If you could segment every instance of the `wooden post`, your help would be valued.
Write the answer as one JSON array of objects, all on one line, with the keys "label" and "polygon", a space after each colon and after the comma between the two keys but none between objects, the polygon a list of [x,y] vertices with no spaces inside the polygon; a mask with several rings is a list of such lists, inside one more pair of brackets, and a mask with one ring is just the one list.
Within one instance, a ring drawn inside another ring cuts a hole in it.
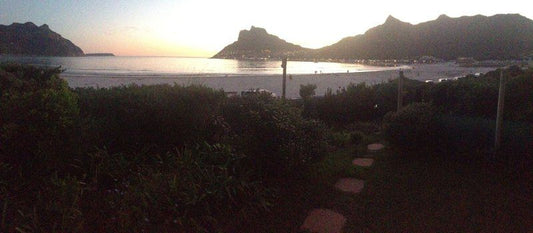
[{"label": "wooden post", "polygon": [[501,143],[501,135],[503,119],[504,100],[505,94],[505,81],[503,73],[503,68],[501,68],[500,73],[499,93],[498,98],[497,112],[496,121],[495,138],[495,142],[494,147],[496,151],[500,149]]},{"label": "wooden post", "polygon": [[399,112],[402,107],[403,103],[403,84],[404,74],[402,70],[399,71],[398,86],[398,95],[397,108],[397,112]]},{"label": "wooden post", "polygon": [[287,63],[287,59],[286,57],[282,59],[282,63],[281,66],[283,69],[283,74],[282,91],[282,99],[285,99],[286,97],[286,73]]}]

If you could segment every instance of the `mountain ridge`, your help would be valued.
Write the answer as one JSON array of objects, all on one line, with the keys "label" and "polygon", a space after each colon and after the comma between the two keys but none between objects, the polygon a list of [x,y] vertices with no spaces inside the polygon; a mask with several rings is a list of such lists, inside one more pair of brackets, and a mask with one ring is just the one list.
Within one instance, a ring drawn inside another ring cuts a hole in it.
[{"label": "mountain ridge", "polygon": [[0,25],[0,54],[11,55],[22,55],[45,56],[84,56],[84,51],[69,40],[64,38],[59,34],[51,30],[49,26],[45,24],[38,26],[31,22],[27,22],[25,23],[13,23],[10,25]]},{"label": "mountain ridge", "polygon": [[[289,44],[293,44],[280,39],[276,36],[268,34],[286,43],[283,47],[281,42],[273,48],[271,44],[261,42],[262,38],[255,38],[254,44],[240,38],[232,44],[227,46],[213,57],[218,58],[245,59],[250,58],[274,59],[286,56],[293,59],[300,59],[304,60],[315,59],[321,60],[326,59],[411,59],[423,56],[432,56],[448,60],[452,60],[458,57],[472,57],[479,60],[502,59],[516,59],[533,54],[533,21],[519,14],[499,14],[491,16],[476,15],[472,16],[463,16],[455,18],[442,14],[437,19],[417,24],[407,23],[389,15],[383,24],[369,29],[363,34],[346,37],[333,44],[317,49],[311,49],[300,47],[290,47],[293,49],[284,49]],[[276,50],[276,56],[267,56],[262,50]],[[260,33],[255,35],[259,37],[265,34]],[[261,49],[253,50],[254,45]],[[246,52],[239,48],[247,47]],[[251,31],[257,27],[252,26]]]},{"label": "mountain ridge", "polygon": [[213,56],[213,58],[242,59],[256,59],[260,58],[279,59],[290,54],[300,56],[312,50],[301,46],[290,43],[274,35],[270,34],[263,28],[251,26],[250,30],[240,30],[238,40],[229,45]]}]

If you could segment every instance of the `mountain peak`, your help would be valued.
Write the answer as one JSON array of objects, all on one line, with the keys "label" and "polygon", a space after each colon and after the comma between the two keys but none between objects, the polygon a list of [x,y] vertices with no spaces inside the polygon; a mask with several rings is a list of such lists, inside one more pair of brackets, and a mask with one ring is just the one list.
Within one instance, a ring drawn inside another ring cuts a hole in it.
[{"label": "mountain peak", "polygon": [[29,27],[38,27],[32,22],[27,22],[23,24],[24,26]]},{"label": "mountain peak", "polygon": [[17,23],[15,22],[8,26],[0,25],[0,35],[3,35],[0,39],[0,54],[23,55],[48,56],[79,56],[84,55],[83,51],[77,46],[57,33],[52,31],[47,24],[45,24],[38,26],[31,22],[21,23]]},{"label": "mountain peak", "polygon": [[263,33],[268,34],[266,30],[266,29],[259,27],[251,26],[250,30],[249,30],[250,32]]},{"label": "mountain peak", "polygon": [[453,19],[451,18],[445,14],[441,14],[437,19],[438,20],[446,20]]},{"label": "mountain peak", "polygon": [[391,15],[389,15],[386,20],[384,24],[390,24],[405,23],[401,21]]},{"label": "mountain peak", "polygon": [[263,28],[251,26],[250,30],[241,30],[237,41],[227,46],[221,51],[214,56],[214,58],[250,59],[266,58],[267,59],[276,59],[297,53],[302,53],[308,49],[287,42],[274,35],[268,34],[266,30]]},{"label": "mountain peak", "polygon": [[43,30],[50,30],[49,26],[46,24],[44,24],[39,27],[39,28]]},{"label": "mountain peak", "polygon": [[240,31],[238,40],[247,40],[259,38],[264,37],[270,36],[269,35],[266,30],[266,29],[258,27],[252,26],[251,26],[250,30],[244,30]]}]

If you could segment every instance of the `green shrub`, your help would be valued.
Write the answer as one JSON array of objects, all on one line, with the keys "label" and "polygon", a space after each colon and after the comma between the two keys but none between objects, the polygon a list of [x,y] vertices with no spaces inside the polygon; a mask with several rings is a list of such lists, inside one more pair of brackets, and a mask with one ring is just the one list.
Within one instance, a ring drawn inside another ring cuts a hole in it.
[{"label": "green shrub", "polygon": [[132,229],[139,232],[218,232],[236,219],[242,221],[257,211],[263,211],[270,206],[270,191],[257,181],[252,179],[253,172],[245,164],[246,156],[235,154],[229,146],[219,144],[213,145],[204,144],[192,149],[177,150],[160,156],[143,152],[125,155],[117,154],[109,155],[104,150],[91,155],[93,170],[89,172],[96,182],[99,190],[84,206],[88,216],[92,216],[97,224],[87,224],[88,232],[103,231],[123,232]]},{"label": "green shrub", "polygon": [[223,109],[223,116],[231,129],[231,137],[229,141],[238,150],[249,156],[253,167],[264,176],[278,176],[296,171],[311,161],[321,157],[325,151],[324,139],[326,130],[324,126],[316,121],[302,118],[300,110],[283,101],[265,95],[230,99]]},{"label": "green shrub", "polygon": [[315,91],[317,87],[315,84],[307,84],[305,85],[300,85],[300,87],[299,94],[302,99],[308,99],[314,96],[315,95]]},{"label": "green shrub", "polygon": [[349,132],[341,131],[339,132],[332,132],[328,134],[328,144],[329,144],[336,147],[342,147],[346,146],[351,143],[352,139],[351,136],[352,136]]},{"label": "green shrub", "polygon": [[85,122],[84,140],[88,141],[84,144],[99,148],[107,148],[112,152],[132,151],[148,146],[152,146],[162,152],[189,144],[193,145],[199,142],[206,141],[214,143],[223,131],[223,126],[219,119],[220,107],[225,99],[223,92],[200,86],[191,86],[185,87],[177,85],[165,85],[143,86],[132,85],[125,87],[118,87],[107,89],[81,88],[76,90],[80,100],[81,115]]},{"label": "green shrub", "polygon": [[383,125],[385,134],[391,144],[401,148],[412,149],[423,148],[434,145],[436,143],[435,138],[437,126],[435,120],[435,112],[430,104],[422,103],[414,103],[416,104],[411,104],[405,107],[398,112],[389,112],[384,118]]},{"label": "green shrub", "polygon": [[[368,85],[364,83],[356,84],[351,84],[346,87],[339,90],[335,93],[329,91],[323,97],[310,99],[305,103],[303,112],[304,116],[308,118],[319,119],[329,125],[338,128],[343,128],[353,123],[362,121],[366,122],[380,120],[387,112],[396,110],[397,103],[397,80],[375,85]],[[408,103],[425,101],[427,98],[426,88],[428,85],[422,82],[408,79],[404,81],[404,103]]]},{"label": "green shrub", "polygon": [[361,143],[365,137],[365,134],[363,132],[359,131],[354,131],[350,133],[350,140],[352,144],[356,145]]},{"label": "green shrub", "polygon": [[76,137],[75,127],[78,119],[79,112],[76,95],[68,88],[67,83],[58,76],[61,71],[59,68],[41,68],[29,66],[11,65],[1,65],[0,73],[0,160],[21,168],[24,173],[39,173],[43,169],[57,169],[62,166],[66,166],[72,159],[72,154],[77,151],[75,147],[71,146]]}]

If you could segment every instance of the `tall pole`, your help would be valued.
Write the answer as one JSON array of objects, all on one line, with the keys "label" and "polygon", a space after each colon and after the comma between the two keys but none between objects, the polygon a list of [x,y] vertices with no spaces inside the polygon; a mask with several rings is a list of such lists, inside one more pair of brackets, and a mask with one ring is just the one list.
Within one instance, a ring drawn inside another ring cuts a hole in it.
[{"label": "tall pole", "polygon": [[398,94],[397,109],[397,113],[402,108],[403,102],[403,84],[404,74],[402,70],[399,71],[398,88]]},{"label": "tall pole", "polygon": [[281,67],[283,68],[283,74],[282,91],[282,99],[285,99],[286,97],[286,73],[287,63],[287,59],[286,57],[282,59],[282,63]]},{"label": "tall pole", "polygon": [[499,93],[498,98],[497,115],[496,119],[495,140],[495,145],[494,143],[495,150],[499,150],[501,145],[501,135],[503,119],[504,100],[505,94],[505,80],[503,74],[503,69],[504,68],[500,69],[500,74]]}]

